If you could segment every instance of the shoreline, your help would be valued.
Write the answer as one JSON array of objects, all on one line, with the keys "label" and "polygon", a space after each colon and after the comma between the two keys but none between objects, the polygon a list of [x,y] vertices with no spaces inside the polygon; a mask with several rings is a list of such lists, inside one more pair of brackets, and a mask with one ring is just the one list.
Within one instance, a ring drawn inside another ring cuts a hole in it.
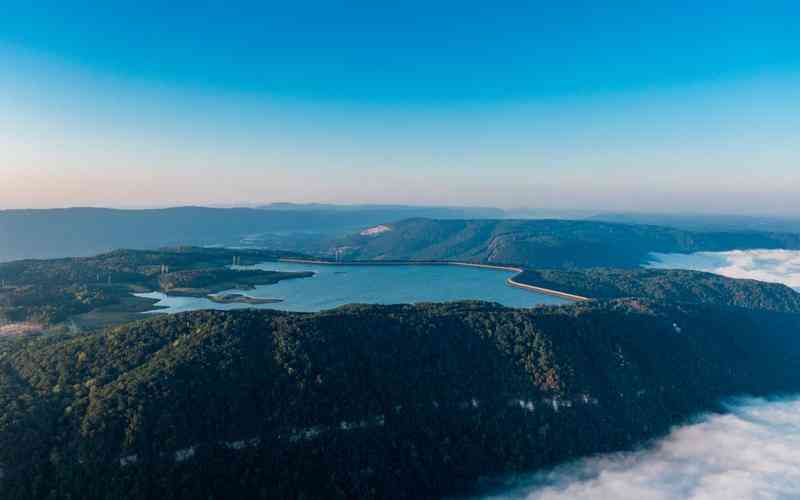
[{"label": "shoreline", "polygon": [[214,303],[223,304],[242,304],[259,305],[280,303],[284,301],[284,299],[272,298],[260,298],[238,293],[232,293],[228,294],[211,294],[206,297]]},{"label": "shoreline", "polygon": [[508,265],[477,263],[461,261],[435,260],[395,260],[379,261],[373,260],[351,261],[334,261],[318,259],[279,258],[278,262],[314,265],[346,266],[350,265],[363,266],[382,266],[437,265],[446,266],[446,265],[507,271],[517,273],[513,276],[506,279],[506,284],[511,287],[531,292],[563,299],[573,302],[582,302],[594,300],[591,298],[556,290],[536,286],[515,281],[518,276],[524,272],[523,268]]}]

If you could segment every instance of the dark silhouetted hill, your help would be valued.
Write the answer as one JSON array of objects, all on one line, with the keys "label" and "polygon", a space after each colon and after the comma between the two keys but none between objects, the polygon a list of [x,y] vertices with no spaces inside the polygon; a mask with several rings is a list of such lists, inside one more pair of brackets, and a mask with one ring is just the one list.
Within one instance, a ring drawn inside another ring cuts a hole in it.
[{"label": "dark silhouetted hill", "polygon": [[471,491],[480,477],[531,470],[593,453],[623,449],[660,435],[698,412],[717,409],[720,398],[737,394],[765,395],[800,389],[800,315],[698,305],[670,305],[639,300],[629,300],[517,311],[486,303],[423,304],[414,306],[348,306],[321,313],[302,314],[268,311],[198,312],[154,319],[96,333],[70,337],[44,336],[0,340],[0,496],[6,500],[47,498],[116,499],[177,498],[437,498]]}]

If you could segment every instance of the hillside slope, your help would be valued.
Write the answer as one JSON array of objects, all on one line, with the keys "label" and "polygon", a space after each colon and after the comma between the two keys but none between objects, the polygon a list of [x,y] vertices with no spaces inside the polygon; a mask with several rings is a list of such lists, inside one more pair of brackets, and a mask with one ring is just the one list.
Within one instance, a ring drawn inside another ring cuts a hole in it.
[{"label": "hillside slope", "polygon": [[[278,206],[261,209],[232,208],[182,207],[159,209],[123,210],[100,208],[80,208],[37,210],[0,210],[0,262],[26,258],[45,258],[87,256],[120,248],[152,249],[166,246],[185,245],[240,244],[242,239],[256,235],[302,233],[304,242],[310,233],[328,234],[346,234],[367,226],[412,217],[461,218],[503,214],[498,210],[449,207],[355,206],[313,206],[300,210],[295,207]],[[286,241],[283,237],[276,240],[282,244]],[[269,243],[275,237],[265,237]]]},{"label": "hillside slope", "polygon": [[785,285],[742,279],[734,279],[704,272],[684,270],[635,269],[592,268],[567,270],[527,270],[514,278],[514,282],[557,290],[572,294],[590,297],[594,299],[643,298],[668,302],[691,302],[783,312],[800,312],[800,293]]},{"label": "hillside slope", "polygon": [[424,304],[415,306],[350,306],[311,315],[268,311],[200,312],[160,318],[74,338],[43,337],[0,341],[0,497],[5,498],[430,498],[467,491],[483,476],[538,468],[590,453],[619,449],[658,435],[697,412],[714,409],[719,398],[739,393],[764,394],[800,389],[800,316],[693,305],[672,306],[635,300],[516,311],[485,303]]},{"label": "hillside slope", "polygon": [[541,268],[636,267],[646,262],[650,252],[687,252],[758,248],[800,248],[800,235],[792,234],[749,232],[693,232],[657,226],[629,225],[589,221],[549,220],[450,220],[410,219],[386,225],[389,230],[373,234],[358,234],[339,240],[336,246],[345,249],[344,257],[356,259],[439,259],[502,263]]},{"label": "hillside slope", "polygon": [[201,296],[232,288],[249,288],[256,285],[271,284],[284,279],[310,276],[310,273],[283,273],[257,270],[227,269],[235,257],[240,265],[251,265],[290,256],[297,257],[301,255],[275,251],[190,247],[179,247],[155,250],[119,250],[91,257],[38,260],[31,259],[0,263],[0,327],[7,323],[28,322],[43,325],[52,325],[68,321],[76,329],[76,316],[93,313],[91,323],[112,324],[139,318],[138,312],[151,309],[154,300],[133,297],[130,293],[160,290],[174,294]]}]

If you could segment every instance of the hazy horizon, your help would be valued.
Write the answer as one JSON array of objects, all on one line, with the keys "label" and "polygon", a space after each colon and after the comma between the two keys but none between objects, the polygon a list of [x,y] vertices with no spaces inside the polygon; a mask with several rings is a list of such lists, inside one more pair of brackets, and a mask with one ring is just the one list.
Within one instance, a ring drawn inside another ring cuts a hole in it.
[{"label": "hazy horizon", "polygon": [[46,5],[8,7],[0,23],[0,118],[0,204],[4,209],[73,206],[162,206],[266,203],[270,201],[518,207],[575,210],[715,213],[800,214],[800,154],[796,147],[800,122],[800,43],[793,26],[799,9],[789,2],[762,8],[711,1],[701,7],[643,6],[631,2],[603,8],[409,3],[402,8],[367,6],[302,8],[285,5],[235,10],[217,6],[104,7],[80,8],[45,1]]},{"label": "hazy horizon", "polygon": [[710,210],[706,211],[673,209],[651,210],[592,208],[520,206],[504,207],[500,205],[495,206],[484,204],[433,204],[358,202],[324,202],[312,200],[308,201],[271,201],[244,203],[235,203],[157,204],[147,205],[125,204],[109,205],[96,204],[53,206],[27,206],[13,207],[0,205],[0,212],[77,210],[86,209],[131,211],[146,210],[163,210],[187,208],[236,209],[262,209],[266,208],[281,209],[281,205],[306,208],[327,207],[361,209],[377,208],[420,209],[494,209],[504,211],[507,218],[548,217],[564,218],[620,215],[645,216],[710,217],[730,217],[783,219],[792,220],[800,218],[800,211],[782,212],[752,211],[748,210],[723,212]]},{"label": "hazy horizon", "polygon": [[669,499],[800,498],[800,61],[800,1],[609,2],[428,1],[380,2],[138,1],[74,2],[9,0],[0,17],[0,499],[42,498],[129,499],[322,498]]}]

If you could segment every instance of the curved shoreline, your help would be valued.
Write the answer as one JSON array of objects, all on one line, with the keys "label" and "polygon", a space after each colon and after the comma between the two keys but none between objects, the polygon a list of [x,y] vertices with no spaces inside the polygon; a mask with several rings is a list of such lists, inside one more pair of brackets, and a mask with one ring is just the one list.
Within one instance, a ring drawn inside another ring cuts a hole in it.
[{"label": "curved shoreline", "polygon": [[315,265],[345,266],[349,265],[364,266],[376,265],[381,266],[436,265],[447,265],[488,269],[507,271],[516,273],[513,277],[507,278],[506,282],[508,286],[531,292],[563,299],[573,302],[581,302],[593,300],[589,298],[565,292],[522,283],[515,281],[518,276],[524,272],[523,268],[507,265],[499,265],[459,261],[437,260],[389,260],[381,261],[373,260],[351,261],[335,261],[320,259],[279,258],[278,262]]}]

